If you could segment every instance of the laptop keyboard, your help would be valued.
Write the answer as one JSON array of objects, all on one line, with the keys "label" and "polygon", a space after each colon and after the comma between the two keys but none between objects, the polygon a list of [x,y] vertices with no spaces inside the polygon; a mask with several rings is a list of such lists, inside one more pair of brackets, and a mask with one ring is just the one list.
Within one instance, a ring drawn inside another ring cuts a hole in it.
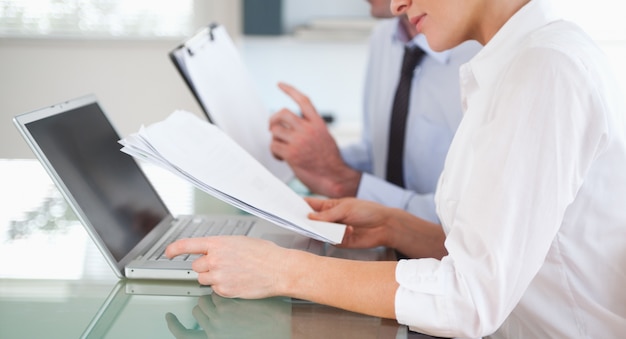
[{"label": "laptop keyboard", "polygon": [[187,238],[192,238],[223,235],[244,235],[248,233],[250,229],[254,224],[254,220],[234,220],[226,219],[217,221],[213,220],[206,220],[199,218],[195,218],[187,221],[188,225],[178,225],[178,230],[172,233],[154,253],[148,260],[167,261],[192,261],[201,256],[201,254],[185,254],[177,256],[171,259],[165,256],[165,250],[168,245],[178,239]]}]

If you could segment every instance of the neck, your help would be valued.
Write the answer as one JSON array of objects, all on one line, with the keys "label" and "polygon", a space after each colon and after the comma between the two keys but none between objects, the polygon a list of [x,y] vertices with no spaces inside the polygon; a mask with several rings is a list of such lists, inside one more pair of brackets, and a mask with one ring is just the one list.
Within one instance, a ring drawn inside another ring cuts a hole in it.
[{"label": "neck", "polygon": [[491,19],[485,22],[479,30],[476,40],[485,46],[493,37],[512,16],[531,0],[517,0],[515,1],[501,1],[502,6],[493,7],[490,15],[484,15],[490,17]]}]

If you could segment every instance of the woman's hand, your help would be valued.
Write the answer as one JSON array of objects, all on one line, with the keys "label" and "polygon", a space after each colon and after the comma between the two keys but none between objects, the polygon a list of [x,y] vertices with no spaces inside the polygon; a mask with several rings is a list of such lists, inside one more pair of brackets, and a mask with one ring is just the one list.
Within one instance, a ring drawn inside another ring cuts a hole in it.
[{"label": "woman's hand", "polygon": [[373,248],[379,246],[386,246],[393,247],[390,241],[390,231],[389,227],[390,208],[384,206],[373,202],[353,198],[331,199],[304,198],[316,212],[309,215],[310,219],[335,222],[346,224],[347,228],[342,243],[337,247],[354,248]]},{"label": "woman's hand", "polygon": [[446,236],[441,226],[419,218],[403,210],[384,206],[377,203],[353,198],[331,199],[305,198],[315,212],[309,215],[310,219],[342,223],[348,225],[340,247],[351,248],[371,248],[379,246],[384,246],[396,249],[411,258],[422,258],[426,257],[440,259],[447,254],[444,244]]},{"label": "woman's hand", "polygon": [[198,281],[204,285],[210,285],[215,293],[225,297],[232,298],[236,297],[250,299],[255,299],[281,295],[281,284],[284,280],[280,278],[285,265],[279,265],[291,256],[285,253],[288,249],[280,247],[272,242],[256,238],[241,236],[217,236],[213,237],[180,239],[167,246],[166,255],[171,258],[184,253],[204,255],[194,261],[192,265],[193,270],[198,273]]}]

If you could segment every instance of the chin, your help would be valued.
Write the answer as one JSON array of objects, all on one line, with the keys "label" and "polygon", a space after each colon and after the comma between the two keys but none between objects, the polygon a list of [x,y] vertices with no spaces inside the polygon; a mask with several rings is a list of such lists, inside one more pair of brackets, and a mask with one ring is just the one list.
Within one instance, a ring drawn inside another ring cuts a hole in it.
[{"label": "chin", "polygon": [[429,46],[431,50],[435,51],[436,52],[440,52],[446,50],[447,48],[441,46],[445,46],[445,44],[441,44],[440,40],[435,36],[431,35],[433,34],[421,33],[425,36]]},{"label": "chin", "polygon": [[441,52],[455,47],[461,44],[464,41],[454,41],[449,39],[445,39],[444,37],[431,34],[424,32],[425,36],[429,46],[433,51],[437,52]]}]

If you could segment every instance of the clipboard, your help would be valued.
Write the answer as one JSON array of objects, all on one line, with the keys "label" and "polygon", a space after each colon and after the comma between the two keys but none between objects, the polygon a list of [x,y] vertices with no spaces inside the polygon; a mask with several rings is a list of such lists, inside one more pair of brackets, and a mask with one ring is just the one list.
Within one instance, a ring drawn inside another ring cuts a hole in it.
[{"label": "clipboard", "polygon": [[237,48],[223,26],[216,23],[212,23],[197,32],[178,46],[169,52],[169,57],[201,108],[208,121],[220,128],[283,182],[287,182],[294,178],[291,168],[284,162],[273,157],[270,150],[271,134],[268,127],[271,113],[266,107],[257,89],[254,85]]}]

